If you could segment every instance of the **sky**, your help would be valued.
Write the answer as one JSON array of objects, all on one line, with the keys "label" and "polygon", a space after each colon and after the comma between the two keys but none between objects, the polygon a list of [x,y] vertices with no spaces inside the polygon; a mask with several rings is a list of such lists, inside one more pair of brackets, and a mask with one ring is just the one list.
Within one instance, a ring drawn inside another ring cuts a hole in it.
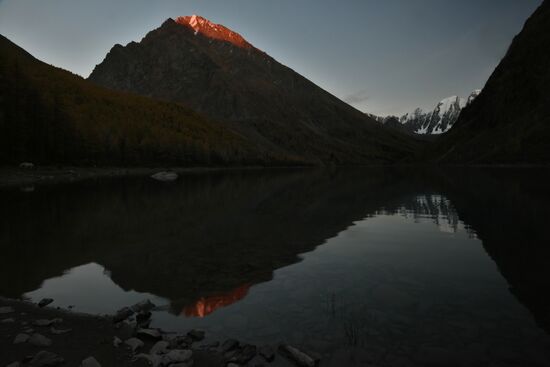
[{"label": "sky", "polygon": [[455,95],[466,97],[474,90],[482,87],[531,13],[541,4],[541,0],[245,0],[0,0],[0,33],[43,61],[87,77],[114,44],[140,40],[147,32],[160,26],[164,20],[182,15],[198,14],[230,28],[239,33],[251,43],[328,91],[362,111],[384,116],[389,114],[400,115],[418,108],[431,109],[443,98]]}]

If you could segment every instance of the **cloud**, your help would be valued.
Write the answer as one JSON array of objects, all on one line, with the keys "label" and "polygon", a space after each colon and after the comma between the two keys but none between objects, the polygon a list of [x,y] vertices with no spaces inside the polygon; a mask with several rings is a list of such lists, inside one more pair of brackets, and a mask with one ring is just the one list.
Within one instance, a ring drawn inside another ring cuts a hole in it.
[{"label": "cloud", "polygon": [[353,104],[359,104],[368,100],[370,98],[369,97],[366,90],[361,90],[363,91],[360,91],[344,97],[343,99],[346,103]]}]

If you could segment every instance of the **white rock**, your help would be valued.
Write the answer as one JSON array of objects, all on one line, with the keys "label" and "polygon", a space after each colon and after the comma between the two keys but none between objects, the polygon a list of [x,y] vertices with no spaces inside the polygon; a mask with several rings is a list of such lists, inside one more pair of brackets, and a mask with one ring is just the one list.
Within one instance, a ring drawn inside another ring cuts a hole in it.
[{"label": "white rock", "polygon": [[155,179],[156,180],[165,182],[172,181],[176,180],[178,178],[178,174],[174,172],[165,171],[161,171],[152,175],[151,178]]}]

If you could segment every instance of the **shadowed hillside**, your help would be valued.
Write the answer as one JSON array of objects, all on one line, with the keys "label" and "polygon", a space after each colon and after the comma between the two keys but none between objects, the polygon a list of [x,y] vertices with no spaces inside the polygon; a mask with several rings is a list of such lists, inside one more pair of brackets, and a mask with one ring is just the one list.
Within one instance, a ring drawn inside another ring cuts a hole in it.
[{"label": "shadowed hillside", "polygon": [[0,36],[0,164],[11,164],[27,161],[43,164],[114,165],[174,164],[181,165],[202,165],[276,163],[291,163],[294,159],[258,151],[240,136],[179,105],[158,101],[135,95],[112,91],[95,85],[77,76],[39,61],[4,37]]},{"label": "shadowed hillside", "polygon": [[495,163],[550,163],[550,51],[550,1],[546,0],[526,23],[520,34],[516,36],[507,54],[491,76],[482,92],[472,104],[465,108],[453,128],[437,142],[436,147],[432,155],[434,159],[442,163],[488,164]]}]

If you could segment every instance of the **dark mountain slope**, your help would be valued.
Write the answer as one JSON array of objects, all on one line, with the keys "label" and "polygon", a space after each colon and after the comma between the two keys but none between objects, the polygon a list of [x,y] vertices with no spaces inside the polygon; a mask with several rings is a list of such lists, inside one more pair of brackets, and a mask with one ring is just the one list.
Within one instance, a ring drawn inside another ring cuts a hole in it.
[{"label": "dark mountain slope", "polygon": [[166,20],[159,29],[151,31],[140,43],[132,42],[126,46],[115,45],[102,63],[95,68],[89,79],[104,86],[181,103],[222,122],[264,149],[286,155],[299,156],[313,162],[354,163],[380,163],[393,162],[407,158],[418,143],[403,134],[382,127],[367,116],[328,93],[308,80],[251,45],[235,32],[197,16]]},{"label": "dark mountain slope", "polygon": [[438,141],[433,156],[435,160],[445,163],[464,163],[468,164],[487,163],[550,163],[550,5],[550,1],[546,0],[526,23],[523,30],[514,40],[507,54],[491,76],[479,97],[465,109],[452,129]]},{"label": "dark mountain slope", "polygon": [[255,150],[244,139],[180,105],[157,101],[140,96],[112,91],[89,82],[77,76],[39,61],[4,37],[0,35],[0,164],[12,164],[27,160],[43,164],[171,164],[188,165],[272,163],[293,161],[284,157],[275,157]]}]

